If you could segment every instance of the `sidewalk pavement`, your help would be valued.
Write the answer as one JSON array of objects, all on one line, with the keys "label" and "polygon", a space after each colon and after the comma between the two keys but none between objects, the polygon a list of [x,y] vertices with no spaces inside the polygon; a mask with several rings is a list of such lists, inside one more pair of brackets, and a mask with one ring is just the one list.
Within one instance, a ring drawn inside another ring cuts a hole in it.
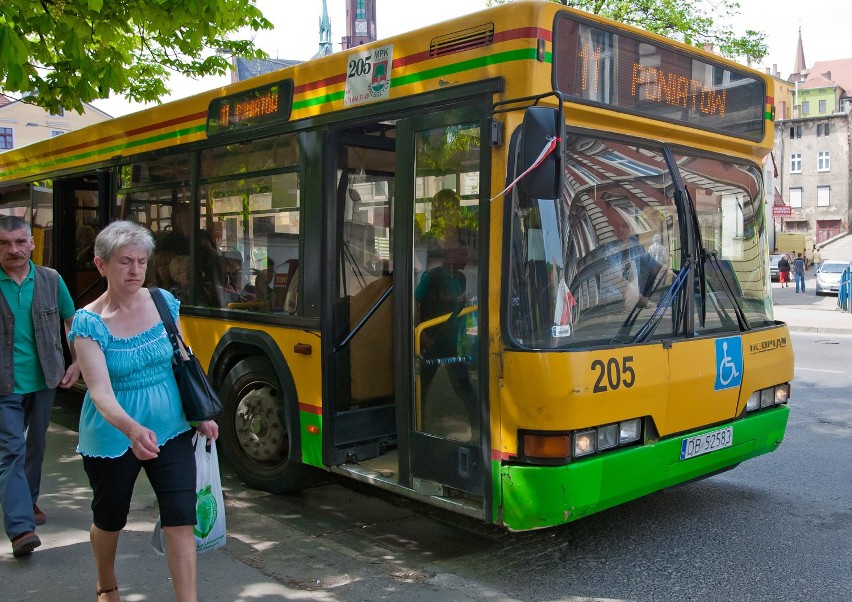
[{"label": "sidewalk pavement", "polygon": [[[76,453],[77,433],[51,422],[49,431],[39,504],[47,516],[47,524],[36,528],[42,544],[31,556],[14,559],[8,541],[0,551],[0,601],[32,600],[93,601],[96,596],[96,572],[89,540],[91,490],[83,469],[81,457]],[[137,483],[127,527],[120,537],[116,565],[122,599],[158,601],[175,599],[165,557],[157,554],[150,545],[152,530],[158,514],[153,492],[143,473]],[[328,599],[320,592],[296,591],[285,587],[220,550],[200,555],[198,565],[199,600],[317,600]]]},{"label": "sidewalk pavement", "polygon": [[786,322],[791,332],[817,333],[822,334],[852,335],[852,313],[841,310],[837,304],[837,296],[816,296],[814,289],[815,285],[812,274],[808,274],[805,284],[807,288],[804,293],[796,293],[794,283],[790,283],[788,287],[783,287],[778,283],[772,282],[772,294],[775,320]]},{"label": "sidewalk pavement", "polygon": [[[225,547],[198,556],[198,600],[250,602],[280,600],[331,602],[341,600],[417,600],[421,602],[469,601],[486,599],[496,602],[512,602],[514,598],[457,574],[456,560],[489,545],[479,534],[452,526],[455,516],[446,522],[437,521],[407,500],[361,492],[330,482],[290,496],[274,495],[250,489],[235,480],[226,467],[222,472],[226,501],[228,540]],[[36,530],[43,543],[32,555],[14,559],[9,541],[0,542],[0,601],[31,601],[92,602],[95,598],[96,569],[89,542],[91,492],[76,446],[78,435],[56,421],[66,422],[79,410],[59,400],[50,426],[39,503],[47,516],[47,523]],[[127,602],[175,600],[165,557],[155,552],[149,543],[158,514],[155,497],[143,471],[137,481],[128,523],[120,537],[116,565],[121,597]]]}]

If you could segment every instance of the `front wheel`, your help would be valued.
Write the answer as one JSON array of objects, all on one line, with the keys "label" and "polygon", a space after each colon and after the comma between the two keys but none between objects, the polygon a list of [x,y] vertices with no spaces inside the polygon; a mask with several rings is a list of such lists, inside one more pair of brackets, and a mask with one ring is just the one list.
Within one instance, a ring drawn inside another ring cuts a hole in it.
[{"label": "front wheel", "polygon": [[[274,493],[284,493],[299,490],[308,484],[308,468],[292,460],[292,441],[289,435],[287,420],[287,404],[297,402],[285,397],[275,372],[266,357],[254,356],[245,359],[236,364],[224,380],[221,391],[224,411],[219,419],[221,450],[224,457],[240,479],[253,488]],[[297,429],[299,425],[288,425]]]}]

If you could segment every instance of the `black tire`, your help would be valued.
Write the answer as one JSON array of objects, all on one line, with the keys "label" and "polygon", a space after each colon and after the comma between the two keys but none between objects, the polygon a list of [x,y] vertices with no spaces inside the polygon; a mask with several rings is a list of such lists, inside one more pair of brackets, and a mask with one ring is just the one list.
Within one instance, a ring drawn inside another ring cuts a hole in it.
[{"label": "black tire", "polygon": [[[287,405],[297,401],[286,399],[275,372],[266,357],[254,356],[245,359],[236,364],[223,381],[221,392],[224,410],[218,421],[220,428],[220,448],[224,458],[240,479],[253,488],[274,493],[285,493],[300,490],[310,483],[309,468],[291,459],[291,440],[288,434],[287,415]],[[297,429],[299,425],[288,425]]]}]

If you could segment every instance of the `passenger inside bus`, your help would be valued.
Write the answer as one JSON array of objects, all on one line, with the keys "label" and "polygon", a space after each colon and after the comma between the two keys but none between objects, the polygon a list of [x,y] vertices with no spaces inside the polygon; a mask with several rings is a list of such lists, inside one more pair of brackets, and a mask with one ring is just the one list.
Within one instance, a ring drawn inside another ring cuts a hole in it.
[{"label": "passenger inside bus", "polygon": [[176,255],[173,250],[168,249],[164,250],[156,250],[154,254],[152,263],[153,273],[153,277],[148,280],[153,280],[153,284],[165,290],[170,290],[175,283],[171,275],[171,264]]},{"label": "passenger inside bus", "polygon": [[468,303],[466,276],[463,271],[467,264],[468,256],[467,245],[455,236],[442,240],[444,257],[441,264],[426,271],[415,289],[415,297],[419,307],[418,324],[443,316],[448,316],[446,320],[423,330],[420,343],[420,375],[421,413],[425,424],[427,415],[431,418],[430,409],[438,406],[441,399],[447,399],[449,391],[433,389],[433,382],[442,367],[456,398],[462,402],[466,411],[471,432],[471,438],[475,438],[479,427],[477,395],[471,383],[468,356],[460,352],[466,333],[466,317],[460,314]]},{"label": "passenger inside bus", "polygon": [[663,268],[644,248],[630,226],[623,220],[617,218],[610,221],[615,239],[601,246],[601,251],[608,267],[601,277],[602,287],[604,282],[615,288],[627,309],[657,307],[649,297],[655,291],[658,278]]},{"label": "passenger inside bus", "polygon": [[[217,291],[223,284],[223,272],[222,261],[216,248],[214,240],[209,231],[196,227],[195,232],[194,258],[195,266],[195,303],[199,305],[216,307],[220,306],[220,296]],[[172,206],[171,221],[171,229],[163,232],[157,237],[155,249],[159,252],[170,251],[176,255],[190,255],[190,234],[192,230],[192,218],[190,206],[186,203],[180,203]]]},{"label": "passenger inside bus", "polygon": [[169,290],[175,297],[183,303],[189,303],[189,298],[190,286],[189,277],[190,259],[188,255],[178,255],[171,260],[170,267],[170,274],[173,284]]}]

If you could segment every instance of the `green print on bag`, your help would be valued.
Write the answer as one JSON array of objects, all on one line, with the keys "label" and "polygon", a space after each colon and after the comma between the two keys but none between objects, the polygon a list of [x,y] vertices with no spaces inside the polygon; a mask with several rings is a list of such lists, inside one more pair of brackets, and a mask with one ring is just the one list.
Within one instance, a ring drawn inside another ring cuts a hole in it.
[{"label": "green print on bag", "polygon": [[211,485],[198,491],[196,499],[196,512],[197,522],[194,531],[195,535],[200,538],[204,538],[208,536],[216,522],[218,511],[217,502],[215,497],[211,492]]}]

